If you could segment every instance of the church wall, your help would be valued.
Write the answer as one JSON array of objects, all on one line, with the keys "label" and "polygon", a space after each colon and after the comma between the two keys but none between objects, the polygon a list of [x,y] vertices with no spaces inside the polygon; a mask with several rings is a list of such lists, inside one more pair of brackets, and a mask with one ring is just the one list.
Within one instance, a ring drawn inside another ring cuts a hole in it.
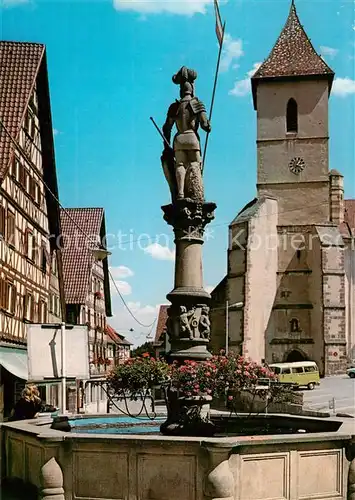
[{"label": "church wall", "polygon": [[309,265],[309,247],[311,240],[311,226],[295,226],[293,227],[278,227],[279,248],[278,259],[277,290],[271,318],[267,329],[266,340],[266,358],[268,362],[280,362],[285,361],[288,353],[294,350],[300,351],[302,355],[311,358],[313,349],[312,330],[311,326],[312,306],[309,295],[309,286],[311,278],[311,269]]},{"label": "church wall", "polygon": [[305,183],[301,185],[295,184],[280,184],[266,185],[259,187],[258,192],[260,196],[271,196],[277,198],[279,203],[279,225],[285,225],[298,224],[302,221],[308,221],[306,223],[321,224],[329,220],[329,184],[325,182],[323,183]]},{"label": "church wall", "polygon": [[345,279],[345,296],[346,318],[346,329],[347,353],[348,361],[351,362],[355,357],[355,280],[355,248],[354,239],[350,239],[346,241],[346,245],[344,253]]},{"label": "church wall", "polygon": [[324,329],[325,357],[325,373],[328,375],[344,372],[346,368],[346,334],[345,329],[346,325],[345,306],[345,285],[344,262],[344,248],[340,246],[326,247],[322,248],[323,289]]},{"label": "church wall", "polygon": [[[322,80],[301,81],[259,83],[257,91],[257,144],[258,166],[257,181],[258,195],[275,197],[279,202],[279,225],[298,224],[300,220],[306,220],[310,224],[320,224],[329,220],[329,186],[328,163],[328,89],[327,82]],[[298,132],[286,132],[286,116],[287,104],[290,98],[295,98],[298,108]],[[294,161],[303,163],[300,171],[291,170]],[[307,200],[307,204],[302,204],[302,200]]]},{"label": "church wall", "polygon": [[[231,304],[238,303],[244,303],[245,299],[245,277],[247,261],[248,227],[248,222],[237,224],[233,224],[230,229],[230,245],[228,253],[228,280],[226,300]],[[243,309],[235,310],[230,309],[228,313],[229,325],[229,343],[230,351],[241,352],[241,345],[243,340],[244,324],[244,316]],[[224,334],[226,327],[224,323],[223,328]]]},{"label": "church wall", "polygon": [[277,288],[278,251],[277,244],[277,231],[278,209],[276,200],[266,199],[261,205],[255,216],[249,220],[249,234],[247,252],[247,269],[245,285],[244,332],[243,354],[258,362],[265,359],[265,333],[269,323]]},{"label": "church wall", "polygon": [[325,80],[315,80],[311,81],[299,80],[300,81],[280,82],[263,82],[259,83],[257,91],[257,100],[258,104],[257,115],[257,119],[258,125],[257,129],[258,139],[285,138],[285,120],[287,103],[290,98],[294,98],[297,102],[299,115],[298,128],[298,137],[328,137],[328,82]]},{"label": "church wall", "polygon": [[319,368],[321,375],[324,375],[324,347],[323,326],[324,322],[323,313],[323,290],[322,281],[323,279],[321,245],[319,239],[314,229],[312,236],[312,245],[309,252],[309,264],[313,274],[310,275],[309,288],[309,292],[310,300],[313,306],[311,317],[311,328],[312,338],[314,342],[312,353],[310,359],[316,362]]}]

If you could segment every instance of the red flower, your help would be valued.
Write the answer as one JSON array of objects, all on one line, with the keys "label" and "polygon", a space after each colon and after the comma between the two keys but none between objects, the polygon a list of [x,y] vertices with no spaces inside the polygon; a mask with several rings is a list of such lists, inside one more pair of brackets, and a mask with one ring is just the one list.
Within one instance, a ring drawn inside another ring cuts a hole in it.
[{"label": "red flower", "polygon": [[142,357],[146,358],[150,357],[149,353],[147,352],[146,352],[142,354]]}]

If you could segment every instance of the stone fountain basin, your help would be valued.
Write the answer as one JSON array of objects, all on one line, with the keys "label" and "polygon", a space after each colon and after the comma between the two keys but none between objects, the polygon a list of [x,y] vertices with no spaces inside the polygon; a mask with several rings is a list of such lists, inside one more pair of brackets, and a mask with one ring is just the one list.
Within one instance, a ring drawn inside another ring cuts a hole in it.
[{"label": "stone fountain basin", "polygon": [[[121,434],[82,432],[63,432],[50,429],[51,421],[47,419],[8,423],[1,425],[3,476],[22,478],[39,487],[40,469],[51,457],[55,457],[63,472],[64,480],[65,500],[83,499],[88,500],[203,500],[211,499],[248,500],[288,499],[346,500],[348,486],[349,451],[355,432],[353,420],[307,418],[288,415],[257,415],[252,423],[276,426],[282,434],[230,436],[207,438],[185,437],[172,437],[144,434]],[[98,417],[90,416],[76,418],[97,425],[101,418],[111,419],[112,415]],[[290,425],[307,431],[295,434],[286,434]],[[216,415],[215,420],[225,427],[226,415]]]},{"label": "stone fountain basin", "polygon": [[[251,436],[310,433],[329,432],[337,432],[343,423],[329,419],[323,419],[305,418],[278,414],[272,415],[259,414],[253,415],[247,414],[231,415],[215,415],[210,418],[216,427],[216,432],[215,436],[219,437],[238,436]],[[165,415],[160,415],[155,418],[141,417],[137,417],[117,416],[89,418],[91,417],[70,418],[68,422],[72,432],[83,434],[83,433],[98,434],[118,434],[122,435],[129,434],[150,435],[163,436],[160,432],[160,426],[166,419]]]}]

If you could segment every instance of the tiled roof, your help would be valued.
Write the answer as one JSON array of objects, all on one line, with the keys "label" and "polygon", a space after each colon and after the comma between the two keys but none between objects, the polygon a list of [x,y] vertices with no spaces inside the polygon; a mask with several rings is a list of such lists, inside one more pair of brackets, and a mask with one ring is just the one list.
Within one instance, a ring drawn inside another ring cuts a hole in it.
[{"label": "tiled roof", "polygon": [[154,342],[155,344],[163,341],[164,339],[164,335],[166,331],[166,323],[168,316],[167,310],[171,306],[167,305],[161,305],[159,311],[158,319],[157,324],[155,338]]},{"label": "tiled roof", "polygon": [[276,43],[269,56],[253,76],[254,79],[259,78],[285,76],[326,75],[335,75],[325,62],[316,52],[310,40],[304,30],[299,20],[294,3],[292,2],[288,18],[284,27]]},{"label": "tiled roof", "polygon": [[345,200],[345,208],[344,221],[343,226],[346,224],[348,228],[349,235],[355,236],[355,199],[347,199],[349,200]]},{"label": "tiled roof", "polygon": [[[31,95],[45,51],[45,47],[41,44],[12,42],[0,41],[0,119],[15,140],[17,139],[26,108]],[[11,141],[9,137],[6,133],[0,133],[0,178],[4,177],[11,157],[12,147]]]},{"label": "tiled roof", "polygon": [[[103,208],[69,208],[60,212],[62,233],[63,237],[63,251],[62,249],[64,282],[65,300],[67,304],[85,304],[89,288],[89,283],[93,262],[93,255],[92,250],[94,247],[93,239],[97,237],[97,242],[99,241],[102,222],[103,222],[104,212]],[[87,239],[83,232],[91,238],[91,240]],[[77,226],[81,227],[82,233]]]},{"label": "tiled roof", "polygon": [[107,324],[106,327],[105,332],[115,343],[128,346],[133,345],[133,344],[128,341],[125,337],[115,331],[111,326]]},{"label": "tiled roof", "polygon": [[334,77],[334,73],[321,57],[317,53],[303,28],[298,17],[293,0],[292,2],[288,18],[284,27],[270,54],[252,77],[252,83],[255,103],[255,87],[258,81],[262,79],[309,76],[323,76],[329,78],[331,84]]}]

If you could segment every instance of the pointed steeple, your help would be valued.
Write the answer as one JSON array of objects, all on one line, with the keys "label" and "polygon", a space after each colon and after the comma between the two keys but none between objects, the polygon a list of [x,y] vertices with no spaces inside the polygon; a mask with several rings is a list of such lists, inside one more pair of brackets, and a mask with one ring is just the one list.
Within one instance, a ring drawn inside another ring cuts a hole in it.
[{"label": "pointed steeple", "polygon": [[297,14],[294,0],[292,0],[288,17],[285,25],[271,52],[268,57],[252,77],[252,83],[254,99],[254,104],[256,97],[256,87],[259,81],[269,79],[289,79],[315,76],[329,79],[329,86],[330,88],[334,77],[334,73],[321,57],[317,53],[302,26]]}]

